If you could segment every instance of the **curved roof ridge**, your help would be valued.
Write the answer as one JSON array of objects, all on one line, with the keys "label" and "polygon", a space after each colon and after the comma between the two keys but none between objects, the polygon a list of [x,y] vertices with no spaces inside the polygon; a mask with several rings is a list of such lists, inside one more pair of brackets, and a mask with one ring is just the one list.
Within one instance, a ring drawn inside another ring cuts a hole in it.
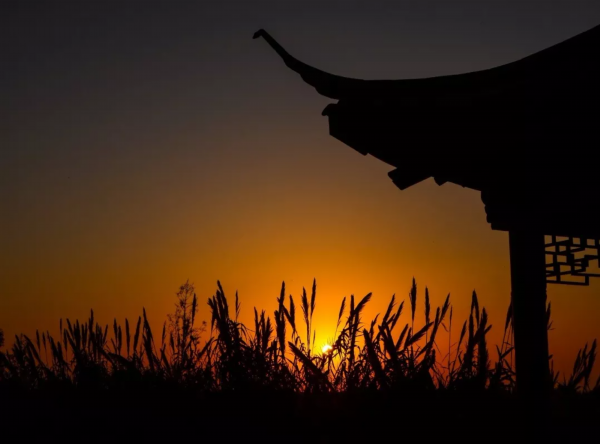
[{"label": "curved roof ridge", "polygon": [[[314,87],[321,95],[334,99],[404,95],[419,94],[475,94],[500,88],[509,87],[532,81],[551,81],[554,74],[561,76],[588,68],[590,64],[596,67],[600,64],[596,61],[600,47],[600,24],[582,33],[550,47],[515,61],[487,69],[465,73],[414,79],[386,80],[368,80],[345,77],[328,73],[304,63],[292,56],[264,29],[257,31],[253,38],[263,37],[282,59],[288,67],[300,75],[306,83]],[[583,66],[571,66],[573,60],[583,62]]]}]

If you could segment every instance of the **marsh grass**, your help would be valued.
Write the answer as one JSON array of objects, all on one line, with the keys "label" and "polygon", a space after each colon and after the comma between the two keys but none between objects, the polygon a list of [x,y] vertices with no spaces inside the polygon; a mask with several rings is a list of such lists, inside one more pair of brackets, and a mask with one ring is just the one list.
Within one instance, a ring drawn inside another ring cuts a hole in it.
[{"label": "marsh grass", "polygon": [[[264,442],[334,442],[373,438],[377,431],[383,437],[403,423],[402,434],[452,439],[459,423],[476,433],[488,433],[495,427],[508,428],[504,417],[510,412],[510,424],[517,428],[533,424],[530,408],[517,415],[511,400],[515,385],[511,307],[507,313],[502,342],[490,353],[488,314],[473,291],[468,319],[456,323],[449,294],[440,307],[431,307],[428,289],[421,299],[414,278],[408,294],[408,306],[393,295],[385,311],[366,322],[362,315],[372,295],[344,298],[338,311],[334,338],[327,354],[316,350],[313,320],[317,299],[316,280],[308,293],[304,288],[298,302],[282,286],[272,318],[255,307],[253,326],[239,322],[240,304],[237,292],[231,306],[219,281],[216,292],[208,301],[211,322],[198,322],[199,303],[192,284],[185,282],[176,294],[175,310],[164,323],[158,337],[154,336],[145,308],[136,320],[100,325],[92,312],[85,322],[60,319],[58,335],[36,331],[35,336],[17,335],[9,350],[0,352],[0,420],[10,418],[11,427],[3,428],[29,443],[34,433],[61,435],[96,431],[85,439],[112,439],[115,428],[129,431],[136,442],[164,442],[203,435],[221,443],[257,436]],[[565,429],[571,439],[575,430],[583,434],[581,422],[589,413],[600,414],[600,380],[590,380],[598,349],[595,341],[580,350],[569,378],[553,372],[554,392],[561,399],[558,408],[563,416],[555,425],[568,424],[563,418],[575,415],[578,427]],[[419,300],[423,300],[423,326],[416,327]],[[202,431],[190,428],[192,423],[203,427]],[[563,436],[554,429],[547,436]],[[552,310],[548,304],[548,329]],[[159,439],[157,429],[167,430]],[[29,427],[32,421],[44,426]],[[518,422],[517,417],[527,418],[527,422]]]},{"label": "marsh grass", "polygon": [[[210,324],[198,322],[198,301],[193,285],[186,281],[177,292],[175,310],[164,323],[159,338],[154,336],[145,308],[137,321],[102,325],[95,321],[93,309],[87,322],[60,320],[58,337],[37,330],[33,339],[26,335],[17,335],[10,350],[0,353],[0,384],[32,389],[55,385],[101,389],[140,384],[173,384],[205,391],[275,390],[302,393],[348,392],[370,390],[414,391],[433,390],[487,390],[512,392],[515,387],[513,359],[511,308],[507,312],[502,343],[495,347],[493,363],[487,340],[491,327],[485,307],[480,309],[477,293],[472,293],[470,314],[457,333],[449,294],[441,306],[432,310],[427,288],[424,299],[424,326],[415,328],[418,296],[417,285],[414,279],[408,294],[409,318],[404,324],[405,301],[398,302],[393,295],[385,311],[366,323],[361,315],[371,296],[343,298],[337,318],[336,331],[331,350],[324,354],[316,350],[313,321],[318,289],[314,280],[310,293],[303,289],[298,310],[293,295],[287,295],[284,282],[272,317],[254,308],[254,324],[251,328],[239,322],[240,302],[237,293],[232,308],[219,281],[215,295],[208,300],[211,315]],[[571,376],[566,378],[552,373],[556,389],[584,392],[600,391],[600,380],[590,381],[598,347],[595,341],[579,351]],[[447,335],[445,356],[441,354],[439,344],[442,330]],[[551,310],[548,304],[548,328],[551,328]]]}]

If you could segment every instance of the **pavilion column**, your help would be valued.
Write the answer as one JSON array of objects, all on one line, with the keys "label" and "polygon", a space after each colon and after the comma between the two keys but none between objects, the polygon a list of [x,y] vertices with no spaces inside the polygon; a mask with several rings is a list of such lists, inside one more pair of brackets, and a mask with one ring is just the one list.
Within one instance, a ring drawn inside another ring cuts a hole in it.
[{"label": "pavilion column", "polygon": [[549,353],[546,308],[545,239],[544,235],[534,232],[519,230],[510,230],[509,235],[513,317],[515,355],[518,393],[526,397],[543,397],[550,389]]}]

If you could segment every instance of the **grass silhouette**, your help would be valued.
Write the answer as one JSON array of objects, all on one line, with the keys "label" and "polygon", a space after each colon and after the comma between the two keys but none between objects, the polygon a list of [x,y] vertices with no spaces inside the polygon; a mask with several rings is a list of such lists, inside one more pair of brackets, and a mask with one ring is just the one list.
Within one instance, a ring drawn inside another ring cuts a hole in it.
[{"label": "grass silhouette", "polygon": [[[8,352],[0,352],[0,382],[1,418],[11,418],[9,429],[26,442],[35,433],[65,435],[60,421],[69,421],[70,436],[98,429],[103,422],[125,430],[136,430],[131,439],[158,439],[157,424],[169,431],[162,439],[212,437],[217,440],[253,438],[307,442],[306,432],[322,442],[375,436],[368,421],[392,421],[381,430],[393,430],[400,417],[406,429],[428,427],[427,435],[453,438],[457,424],[470,420],[470,428],[490,432],[507,413],[522,411],[528,425],[535,424],[530,406],[523,407],[514,396],[515,381],[512,363],[512,339],[511,308],[507,313],[502,344],[496,347],[493,363],[486,338],[491,328],[485,308],[481,308],[474,291],[469,316],[462,324],[458,335],[453,334],[453,312],[449,295],[442,306],[432,310],[427,289],[424,297],[425,325],[419,329],[414,328],[418,294],[414,279],[409,294],[410,321],[400,326],[405,304],[392,297],[385,313],[365,324],[361,315],[371,296],[343,298],[337,319],[335,338],[327,354],[316,350],[312,320],[316,304],[316,280],[309,295],[305,289],[300,298],[301,315],[291,294],[286,300],[285,282],[277,299],[278,305],[272,318],[254,308],[254,324],[251,328],[238,321],[240,305],[237,293],[231,308],[220,283],[214,296],[207,301],[211,312],[210,324],[197,322],[198,302],[193,285],[187,282],[178,289],[176,309],[163,325],[160,337],[154,337],[145,309],[135,323],[101,325],[95,321],[93,310],[87,322],[60,321],[59,336],[37,331],[34,338],[19,334]],[[547,415],[558,415],[558,424],[573,439],[572,421],[581,422],[590,412],[600,413],[600,378],[593,384],[590,379],[596,355],[596,342],[580,350],[570,378],[552,374],[555,388],[551,405],[534,407],[548,430]],[[448,352],[442,356],[437,341],[443,329],[448,335]],[[14,424],[32,421],[45,424],[41,429],[14,428]],[[277,437],[263,427],[287,429],[287,438]],[[204,430],[195,432],[180,424],[205,424]],[[138,428],[123,418],[137,418]],[[556,438],[561,435],[553,428],[549,436]],[[548,328],[551,313],[548,305]],[[433,430],[427,424],[438,424]]]}]

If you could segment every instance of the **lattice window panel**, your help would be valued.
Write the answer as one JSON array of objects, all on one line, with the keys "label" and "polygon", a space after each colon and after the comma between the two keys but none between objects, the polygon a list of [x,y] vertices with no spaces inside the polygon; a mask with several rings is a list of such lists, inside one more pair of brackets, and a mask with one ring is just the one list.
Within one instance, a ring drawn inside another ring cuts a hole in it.
[{"label": "lattice window panel", "polygon": [[548,236],[545,247],[546,259],[546,277],[547,283],[571,285],[580,285],[585,286],[589,285],[590,277],[600,277],[600,259],[599,255],[600,247],[600,239],[592,239],[568,237]]}]

